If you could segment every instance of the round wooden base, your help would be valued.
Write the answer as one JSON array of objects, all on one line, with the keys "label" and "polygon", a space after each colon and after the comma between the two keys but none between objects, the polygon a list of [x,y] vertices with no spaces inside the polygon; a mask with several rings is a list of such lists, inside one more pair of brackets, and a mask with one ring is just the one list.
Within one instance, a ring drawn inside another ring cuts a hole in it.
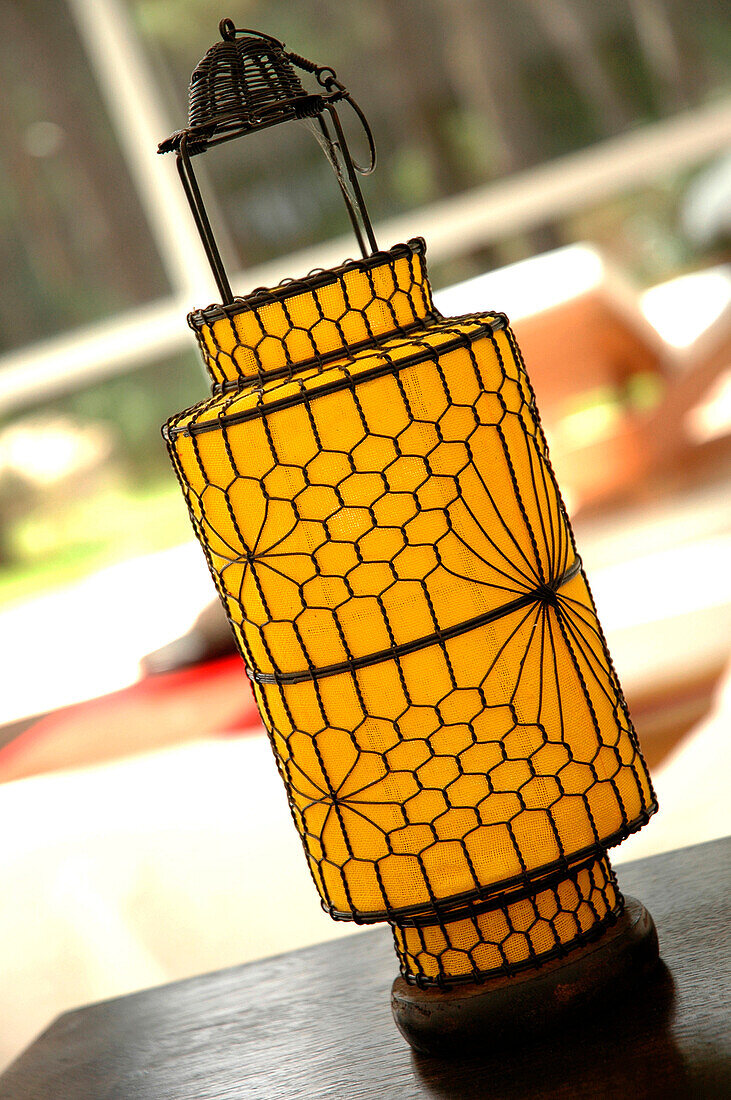
[{"label": "round wooden base", "polygon": [[585,1010],[598,1010],[600,1001],[609,1001],[641,979],[656,964],[659,954],[657,934],[651,916],[639,901],[627,896],[624,910],[615,923],[596,941],[572,951],[567,957],[549,961],[537,969],[522,972],[512,977],[500,976],[481,983],[463,983],[446,992],[435,988],[419,989],[398,976],[392,987],[392,1011],[398,1028],[414,1049],[426,1054],[451,1055],[470,1052],[477,1053],[525,1041],[529,1035],[545,1031],[570,1015]]}]

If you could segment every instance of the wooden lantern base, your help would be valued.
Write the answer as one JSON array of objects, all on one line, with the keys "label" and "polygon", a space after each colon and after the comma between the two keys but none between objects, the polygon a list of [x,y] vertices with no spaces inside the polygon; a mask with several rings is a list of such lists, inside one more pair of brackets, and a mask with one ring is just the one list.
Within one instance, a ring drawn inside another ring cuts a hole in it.
[{"label": "wooden lantern base", "polygon": [[624,910],[613,925],[597,940],[573,951],[566,958],[549,961],[536,970],[525,971],[512,977],[500,976],[482,983],[461,984],[446,992],[435,988],[421,989],[397,977],[392,988],[392,1011],[399,1030],[414,1049],[423,1053],[447,1056],[462,1053],[479,1053],[525,1041],[529,1035],[544,1031],[570,1016],[585,1010],[597,1011],[600,1002],[608,1002],[640,980],[656,963],[659,957],[658,938],[652,917],[639,901],[627,896]]}]

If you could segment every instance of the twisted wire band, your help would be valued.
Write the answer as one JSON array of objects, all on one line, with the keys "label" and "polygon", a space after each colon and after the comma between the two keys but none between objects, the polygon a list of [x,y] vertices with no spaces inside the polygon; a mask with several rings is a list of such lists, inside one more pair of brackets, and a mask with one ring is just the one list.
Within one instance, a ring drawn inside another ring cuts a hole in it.
[{"label": "twisted wire band", "polygon": [[309,669],[290,673],[273,673],[261,672],[246,666],[246,672],[250,679],[259,684],[295,684],[313,679],[320,679],[373,666],[386,660],[397,658],[446,641],[480,627],[496,621],[532,604],[538,602],[553,604],[560,589],[581,571],[581,559],[577,556],[572,565],[558,578],[532,590],[500,607],[449,627],[443,628],[429,635],[357,658],[353,658],[319,668],[313,667]]}]

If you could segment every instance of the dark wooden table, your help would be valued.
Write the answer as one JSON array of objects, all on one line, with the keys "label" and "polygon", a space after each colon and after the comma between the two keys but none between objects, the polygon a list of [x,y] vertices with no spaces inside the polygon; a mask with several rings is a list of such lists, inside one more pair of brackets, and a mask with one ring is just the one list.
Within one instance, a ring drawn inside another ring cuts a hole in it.
[{"label": "dark wooden table", "polygon": [[321,1100],[394,1100],[526,1097],[690,1098],[731,1097],[729,1042],[728,886],[731,842],[715,841],[620,867],[620,885],[645,903],[656,919],[664,964],[653,981],[598,1018],[579,1023],[523,1049],[492,1058],[450,1063],[414,1055],[396,1031],[390,1015],[389,992],[396,968],[389,930],[381,929],[69,1012],[58,1019],[0,1078],[0,1100]]}]

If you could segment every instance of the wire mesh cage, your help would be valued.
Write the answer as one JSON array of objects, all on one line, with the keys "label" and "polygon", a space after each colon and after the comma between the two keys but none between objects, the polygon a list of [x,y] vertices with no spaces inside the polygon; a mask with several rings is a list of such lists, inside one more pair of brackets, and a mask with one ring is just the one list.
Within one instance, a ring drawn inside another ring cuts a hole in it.
[{"label": "wire mesh cage", "polygon": [[193,522],[248,671],[322,904],[335,919],[391,922],[404,977],[420,985],[447,985],[537,964],[599,934],[623,907],[605,851],[642,826],[657,805],[552,471],[525,365],[504,314],[490,312],[444,319],[434,307],[426,271],[424,242],[418,240],[191,314],[190,319],[214,386],[212,398],[171,418],[163,431]]},{"label": "wire mesh cage", "polygon": [[617,887],[616,876],[604,857],[585,861],[534,884],[534,893],[509,892],[488,903],[469,902],[449,914],[448,919],[436,914],[393,925],[395,943],[402,974],[409,982],[424,988],[435,986],[447,988],[466,982],[484,982],[497,975],[513,975],[566,954],[570,948],[596,938],[621,912],[624,900]]}]

